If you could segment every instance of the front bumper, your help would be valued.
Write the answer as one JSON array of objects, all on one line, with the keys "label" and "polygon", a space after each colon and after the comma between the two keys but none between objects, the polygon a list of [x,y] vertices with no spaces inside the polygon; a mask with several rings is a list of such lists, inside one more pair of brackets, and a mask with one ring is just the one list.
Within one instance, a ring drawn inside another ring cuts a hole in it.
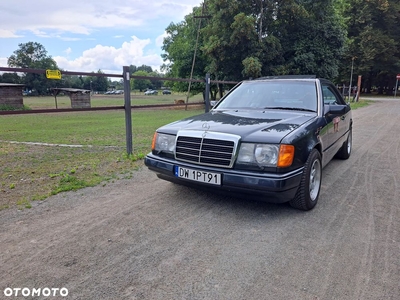
[{"label": "front bumper", "polygon": [[[145,158],[145,165],[151,170],[157,173],[158,177],[165,180],[184,185],[216,191],[232,192],[236,195],[242,195],[249,196],[253,199],[258,200],[275,203],[284,203],[294,198],[299,186],[304,167],[284,174],[267,173],[261,173],[237,170],[216,168],[206,166],[196,165],[159,157],[149,153]],[[179,178],[174,175],[174,167],[177,166],[203,171],[214,172],[222,174],[222,184],[218,186]]]}]

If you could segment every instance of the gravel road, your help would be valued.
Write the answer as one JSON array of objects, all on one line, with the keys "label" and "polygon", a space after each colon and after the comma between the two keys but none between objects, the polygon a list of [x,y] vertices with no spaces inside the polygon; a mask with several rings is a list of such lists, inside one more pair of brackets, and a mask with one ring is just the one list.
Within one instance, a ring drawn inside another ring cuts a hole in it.
[{"label": "gravel road", "polygon": [[309,212],[298,211],[287,206],[255,202],[249,199],[235,199],[175,185],[158,179],[144,167],[130,179],[119,180],[105,185],[56,195],[42,202],[33,202],[33,208],[20,211],[12,209],[0,211],[0,299],[20,299],[21,291],[15,296],[16,288],[25,288],[24,295],[32,294],[33,289],[42,289],[43,293],[33,299],[42,299],[49,289],[65,288],[69,291],[66,297],[56,292],[46,299],[300,299],[400,299],[400,100],[378,101],[374,104],[354,111],[353,152],[348,161],[334,160],[323,170],[323,182],[319,203],[315,209]]}]

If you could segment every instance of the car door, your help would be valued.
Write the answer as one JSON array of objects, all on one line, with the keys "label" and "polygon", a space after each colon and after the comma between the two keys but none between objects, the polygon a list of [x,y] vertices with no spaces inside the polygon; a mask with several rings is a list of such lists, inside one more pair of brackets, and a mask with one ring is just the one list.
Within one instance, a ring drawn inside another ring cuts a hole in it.
[{"label": "car door", "polygon": [[349,129],[350,123],[350,107],[346,103],[334,85],[328,82],[322,82],[321,85],[322,89],[322,93],[324,104],[324,116],[326,120],[327,124],[327,139],[329,146],[328,151],[331,157],[336,154],[336,153],[342,145],[341,139],[346,133]]}]

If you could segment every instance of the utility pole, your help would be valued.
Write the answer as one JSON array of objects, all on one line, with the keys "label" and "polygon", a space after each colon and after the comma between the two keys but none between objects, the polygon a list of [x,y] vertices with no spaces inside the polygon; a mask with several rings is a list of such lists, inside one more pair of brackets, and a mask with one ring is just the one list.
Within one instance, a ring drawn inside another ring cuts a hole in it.
[{"label": "utility pole", "polygon": [[196,16],[193,18],[199,18],[199,22],[198,27],[196,40],[194,54],[192,62],[189,85],[188,86],[188,90],[185,105],[185,110],[187,110],[189,95],[190,95],[191,85],[195,63],[198,45],[199,36],[201,27],[201,20],[204,18],[210,18],[210,16],[206,16],[204,15],[205,7],[205,0],[204,0],[202,8],[202,15],[200,16]]}]

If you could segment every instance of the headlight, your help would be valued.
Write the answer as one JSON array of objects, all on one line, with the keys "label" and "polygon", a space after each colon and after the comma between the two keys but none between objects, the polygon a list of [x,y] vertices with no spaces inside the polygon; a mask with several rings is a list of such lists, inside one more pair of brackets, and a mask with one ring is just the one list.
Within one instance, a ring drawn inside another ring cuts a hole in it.
[{"label": "headlight", "polygon": [[237,161],[238,163],[251,164],[256,164],[262,167],[275,167],[277,163],[279,151],[279,145],[257,144],[243,143],[240,149]]},{"label": "headlight", "polygon": [[278,145],[262,144],[242,143],[239,152],[237,160],[238,164],[257,165],[260,167],[287,167],[291,165],[293,161],[294,155],[294,146],[290,145]]},{"label": "headlight", "polygon": [[158,153],[162,152],[167,153],[174,153],[175,149],[175,141],[176,137],[177,136],[173,135],[158,133],[156,132],[154,135],[152,145],[152,150],[157,152]]}]

